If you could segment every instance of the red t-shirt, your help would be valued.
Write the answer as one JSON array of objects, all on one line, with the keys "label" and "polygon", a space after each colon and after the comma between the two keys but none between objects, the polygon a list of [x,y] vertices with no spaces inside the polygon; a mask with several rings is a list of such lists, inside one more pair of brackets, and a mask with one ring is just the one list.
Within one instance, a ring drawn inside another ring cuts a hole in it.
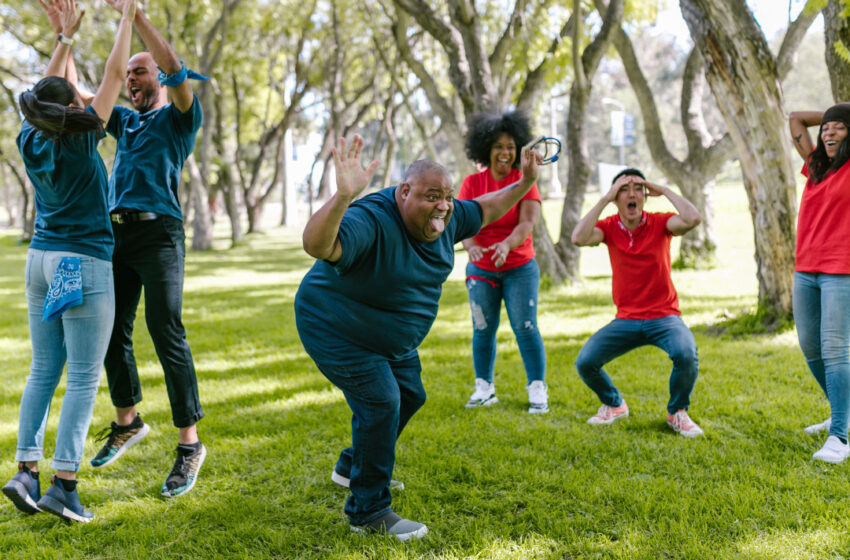
[{"label": "red t-shirt", "polygon": [[[512,168],[506,178],[500,181],[494,179],[489,169],[468,176],[464,179],[457,198],[466,200],[473,199],[484,194],[501,189],[521,179],[523,173],[519,170]],[[481,229],[474,239],[479,246],[485,248],[503,240],[510,235],[518,223],[520,214],[518,203],[503,216]],[[518,267],[528,263],[535,255],[532,236],[530,233],[525,241],[509,253],[503,266],[497,268],[491,259],[490,253],[485,253],[483,258],[473,264],[485,270],[496,271],[503,271]],[[533,200],[542,202],[536,183],[520,201]]]},{"label": "red t-shirt", "polygon": [[[795,270],[801,272],[813,272],[833,274],[850,274],[850,222],[846,213],[850,208],[850,164],[846,164],[834,172],[830,173],[816,185],[810,177],[803,191],[797,223],[796,261]],[[808,169],[805,164],[801,173],[809,178]]]},{"label": "red t-shirt", "polygon": [[607,246],[612,269],[612,284],[613,300],[618,309],[616,318],[645,320],[680,314],[677,296],[671,277],[670,247],[672,234],[666,227],[667,222],[675,213],[644,213],[641,224],[632,232],[627,230],[617,214],[598,221],[596,225],[604,234],[604,242]]}]

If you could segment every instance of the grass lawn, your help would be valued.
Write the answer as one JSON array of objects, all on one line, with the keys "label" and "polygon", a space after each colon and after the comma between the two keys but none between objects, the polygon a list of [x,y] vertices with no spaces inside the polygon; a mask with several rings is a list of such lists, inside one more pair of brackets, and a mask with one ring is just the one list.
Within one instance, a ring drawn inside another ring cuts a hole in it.
[{"label": "grass lawn", "polygon": [[[547,350],[551,413],[529,416],[522,364],[505,316],[500,330],[496,382],[500,404],[484,410],[466,410],[463,406],[472,389],[471,324],[463,281],[464,253],[459,253],[455,271],[446,285],[437,322],[420,350],[429,399],[399,440],[395,475],[407,488],[394,494],[394,507],[399,514],[429,524],[429,536],[413,544],[351,534],[342,510],[347,493],[328,480],[339,450],[350,442],[350,414],[341,394],[320,374],[301,348],[294,326],[292,299],[311,260],[300,248],[300,232],[280,228],[252,238],[237,249],[188,254],[184,317],[197,368],[206,417],[198,426],[209,453],[196,488],[187,496],[169,501],[159,497],[159,487],[171,467],[176,440],[160,368],[139,313],[135,343],[146,396],[139,409],[153,429],[149,437],[112,466],[95,471],[86,464],[100,446],[89,437],[80,478],[80,498],[97,516],[91,524],[69,526],[46,514],[24,517],[5,498],[0,503],[0,558],[106,558],[146,560],[180,558],[451,559],[670,558],[821,559],[850,557],[850,464],[831,466],[810,459],[826,438],[805,436],[802,427],[828,417],[828,405],[806,367],[793,333],[732,338],[710,335],[712,323],[754,305],[756,292],[751,227],[743,189],[738,185],[717,188],[718,269],[674,272],[684,318],[695,332],[702,364],[690,411],[707,435],[690,442],[664,426],[670,362],[660,350],[645,347],[616,360],[607,368],[630,405],[631,417],[605,428],[584,423],[600,404],[580,380],[572,364],[583,342],[615,315],[610,296],[610,272],[604,247],[583,252],[584,285],[554,288],[540,295],[540,324]],[[0,441],[2,482],[13,476],[19,402],[30,360],[23,281],[26,248],[16,246],[16,232],[0,233]],[[91,435],[113,419],[105,378],[95,408]],[[47,431],[46,455],[51,456],[64,384],[59,387]],[[545,207],[550,223],[557,220],[558,203]],[[647,209],[660,211],[664,204],[652,200]]]}]

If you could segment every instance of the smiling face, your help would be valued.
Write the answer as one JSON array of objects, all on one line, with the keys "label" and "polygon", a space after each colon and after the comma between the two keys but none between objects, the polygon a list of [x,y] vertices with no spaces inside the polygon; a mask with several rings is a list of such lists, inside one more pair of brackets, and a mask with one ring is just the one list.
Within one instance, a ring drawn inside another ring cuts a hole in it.
[{"label": "smiling face", "polygon": [[506,132],[502,132],[496,141],[492,144],[490,152],[490,169],[493,177],[496,181],[506,178],[516,160],[517,146],[512,136]]},{"label": "smiling face", "polygon": [[142,113],[158,108],[167,104],[167,97],[165,93],[165,87],[157,80],[158,70],[154,61],[149,53],[143,52],[135,55],[128,60],[125,84],[128,94],[135,109]]},{"label": "smiling face", "polygon": [[621,220],[627,225],[639,222],[642,216],[646,193],[645,180],[638,176],[632,175],[626,175],[621,178],[621,185],[616,198],[616,204]]},{"label": "smiling face", "polygon": [[410,174],[404,183],[400,184],[396,192],[396,199],[405,227],[412,237],[421,242],[431,242],[437,240],[443,232],[451,217],[453,209],[453,196],[451,179],[442,167],[433,167],[419,172]]},{"label": "smiling face", "polygon": [[821,129],[821,140],[823,141],[827,156],[831,159],[834,158],[842,141],[847,137],[847,127],[843,122],[837,121],[829,121],[823,123]]}]

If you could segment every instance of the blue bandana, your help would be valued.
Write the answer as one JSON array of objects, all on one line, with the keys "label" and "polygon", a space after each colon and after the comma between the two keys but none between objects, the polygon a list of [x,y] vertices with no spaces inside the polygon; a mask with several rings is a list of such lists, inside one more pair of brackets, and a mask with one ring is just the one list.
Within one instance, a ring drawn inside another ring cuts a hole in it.
[{"label": "blue bandana", "polygon": [[60,316],[68,309],[83,303],[81,261],[80,257],[63,257],[56,270],[44,302],[42,322],[50,321]]},{"label": "blue bandana", "polygon": [[175,87],[180,85],[188,78],[198,80],[207,81],[211,78],[206,77],[187,68],[181,59],[181,70],[174,74],[167,74],[160,69],[158,76],[159,83],[169,87]]}]

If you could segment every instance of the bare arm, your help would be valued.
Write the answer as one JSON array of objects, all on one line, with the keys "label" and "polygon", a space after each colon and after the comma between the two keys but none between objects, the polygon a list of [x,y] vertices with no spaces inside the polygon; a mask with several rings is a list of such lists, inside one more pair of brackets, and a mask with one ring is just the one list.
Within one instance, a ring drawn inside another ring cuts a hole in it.
[{"label": "bare arm", "polygon": [[505,262],[510,251],[518,247],[527,239],[540,215],[540,203],[535,200],[522,200],[519,204],[519,216],[518,223],[512,231],[505,239],[486,248],[482,252],[491,252],[490,257],[496,267],[501,267]]},{"label": "bare arm", "polygon": [[342,257],[342,249],[338,235],[340,224],[347,208],[360,192],[367,187],[378,166],[378,160],[372,161],[366,169],[361,168],[360,158],[362,152],[363,140],[360,136],[355,135],[347,151],[345,139],[340,138],[338,147],[333,149],[333,153],[337,186],[337,191],[309,220],[305,227],[302,237],[304,250],[315,258],[336,262]]},{"label": "bare arm", "polygon": [[91,102],[91,106],[103,122],[108,122],[113,110],[115,103],[123,85],[130,48],[130,44],[132,36],[132,24],[135,12],[135,2],[126,2],[123,7],[122,18],[120,22],[113,47],[105,66],[104,75],[100,85]]},{"label": "bare arm", "polygon": [[803,159],[807,160],[811,152],[814,148],[814,144],[807,128],[821,125],[823,112],[817,111],[798,111],[790,113],[789,118],[789,127],[795,148]]},{"label": "bare arm", "polygon": [[[161,70],[167,74],[174,74],[182,70],[181,62],[173,48],[152,24],[141,10],[137,10],[134,21],[135,28],[154,61]],[[172,103],[182,113],[186,113],[193,105],[193,90],[187,78],[179,86],[169,87],[169,93]],[[120,11],[123,3],[132,0],[106,0],[106,2]]]},{"label": "bare arm", "polygon": [[482,207],[482,227],[488,225],[502,216],[522,199],[536,182],[539,171],[539,165],[542,160],[542,156],[525,145],[522,150],[521,160],[522,164],[522,178],[518,181],[499,190],[485,194],[474,199]]},{"label": "bare arm", "polygon": [[604,240],[604,234],[602,230],[596,227],[602,212],[608,204],[614,202],[621,187],[629,182],[631,176],[621,176],[612,185],[608,192],[591,208],[586,215],[579,220],[574,229],[571,236],[572,243],[578,246],[596,246]]},{"label": "bare arm", "polygon": [[685,198],[666,187],[661,187],[646,181],[648,196],[658,196],[663,195],[672,203],[678,214],[670,217],[666,224],[667,230],[676,235],[683,235],[695,227],[701,222],[702,218],[695,206]]},{"label": "bare arm", "polygon": [[[84,14],[84,10],[77,11],[76,4],[71,0],[57,0],[51,3],[51,7],[57,15],[58,21],[61,27],[61,32],[67,39],[72,39],[79,28],[82,18]],[[45,77],[50,76],[65,77],[66,72],[67,62],[71,52],[71,46],[57,41],[52,56],[45,73]]]}]

